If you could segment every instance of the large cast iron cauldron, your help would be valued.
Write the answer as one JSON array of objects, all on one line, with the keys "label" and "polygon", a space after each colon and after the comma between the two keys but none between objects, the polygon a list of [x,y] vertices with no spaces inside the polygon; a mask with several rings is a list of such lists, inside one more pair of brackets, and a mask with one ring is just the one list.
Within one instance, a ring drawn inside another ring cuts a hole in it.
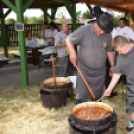
[{"label": "large cast iron cauldron", "polygon": [[[72,111],[72,114],[69,115],[68,119],[70,126],[69,134],[116,134],[116,129],[117,117],[115,113],[114,112],[112,107],[105,103],[99,102],[85,102],[80,104],[79,104],[74,107]],[[97,120],[85,120],[78,118],[74,115],[75,112],[80,109],[86,108],[89,107],[99,107],[106,108],[110,111],[108,112],[101,118]],[[109,114],[107,117],[106,115],[109,113]]]},{"label": "large cast iron cauldron", "polygon": [[44,81],[43,86],[43,87],[40,91],[42,103],[44,107],[49,108],[56,108],[60,107],[64,105],[66,105],[67,94],[69,93],[69,90],[72,97],[73,99],[73,83],[69,81],[71,80],[69,78],[61,77],[56,77],[56,85],[55,87],[54,80],[53,78],[50,78]]}]

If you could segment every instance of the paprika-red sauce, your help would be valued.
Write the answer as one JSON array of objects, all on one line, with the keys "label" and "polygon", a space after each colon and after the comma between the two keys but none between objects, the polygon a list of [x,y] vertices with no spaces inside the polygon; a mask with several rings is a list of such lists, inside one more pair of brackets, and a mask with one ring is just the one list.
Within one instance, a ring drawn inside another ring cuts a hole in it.
[{"label": "paprika-red sauce", "polygon": [[[83,120],[97,120],[102,119],[106,117],[110,115],[112,113],[109,113],[109,111],[110,110],[100,107],[86,107],[88,108],[83,108],[76,111],[74,114],[77,118],[79,118]],[[106,114],[106,115],[105,117],[105,113]],[[109,114],[107,114],[106,113],[107,113]]]}]

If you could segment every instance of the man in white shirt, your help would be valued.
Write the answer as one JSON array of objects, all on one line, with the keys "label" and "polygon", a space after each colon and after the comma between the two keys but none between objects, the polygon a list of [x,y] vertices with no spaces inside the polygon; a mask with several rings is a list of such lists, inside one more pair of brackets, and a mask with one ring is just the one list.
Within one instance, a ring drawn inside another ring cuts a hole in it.
[{"label": "man in white shirt", "polygon": [[126,37],[128,40],[129,42],[130,40],[134,41],[134,33],[132,29],[130,28],[132,27],[127,26],[127,19],[125,18],[120,18],[118,25],[118,27],[116,29],[117,35],[120,35]]},{"label": "man in white shirt", "polygon": [[66,49],[66,47],[65,40],[69,34],[69,28],[68,24],[64,23],[62,25],[62,31],[57,33],[55,42],[55,46],[57,49],[58,60],[60,65],[59,68],[59,75],[60,77],[64,77],[68,76],[68,71],[69,59],[69,55]]}]

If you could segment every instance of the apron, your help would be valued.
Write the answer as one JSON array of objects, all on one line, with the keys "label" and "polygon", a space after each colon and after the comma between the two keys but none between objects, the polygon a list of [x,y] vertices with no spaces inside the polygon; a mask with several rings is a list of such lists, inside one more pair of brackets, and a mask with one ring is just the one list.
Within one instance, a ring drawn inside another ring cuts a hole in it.
[{"label": "apron", "polygon": [[[96,100],[100,98],[102,96],[104,83],[105,82],[106,70],[106,66],[105,66],[102,68],[97,70],[91,69],[90,69],[83,64],[82,64],[80,60],[78,60],[77,64],[79,68],[81,71],[81,72],[89,85],[89,86],[92,90],[95,96]],[[76,98],[77,100],[86,101],[93,100],[93,99],[90,94],[80,75],[77,71],[76,84]]]}]

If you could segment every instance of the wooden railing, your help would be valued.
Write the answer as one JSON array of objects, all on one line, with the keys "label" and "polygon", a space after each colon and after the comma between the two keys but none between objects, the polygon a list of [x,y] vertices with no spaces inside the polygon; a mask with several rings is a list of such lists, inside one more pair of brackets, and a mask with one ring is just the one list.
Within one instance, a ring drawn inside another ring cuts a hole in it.
[{"label": "wooden railing", "polygon": [[[18,32],[14,30],[14,24],[8,24],[10,25],[6,25],[6,32],[8,39],[8,46],[17,46],[19,45]],[[25,24],[25,31],[31,31],[32,35],[32,37],[36,38],[39,37],[37,38],[42,39],[44,34],[43,25],[41,24]],[[69,28],[71,32],[71,30],[72,24],[69,24]],[[82,25],[84,24],[77,24],[77,28],[78,27]],[[0,26],[0,37],[1,35],[1,24]],[[61,25],[62,24],[58,24],[59,28]]]}]

